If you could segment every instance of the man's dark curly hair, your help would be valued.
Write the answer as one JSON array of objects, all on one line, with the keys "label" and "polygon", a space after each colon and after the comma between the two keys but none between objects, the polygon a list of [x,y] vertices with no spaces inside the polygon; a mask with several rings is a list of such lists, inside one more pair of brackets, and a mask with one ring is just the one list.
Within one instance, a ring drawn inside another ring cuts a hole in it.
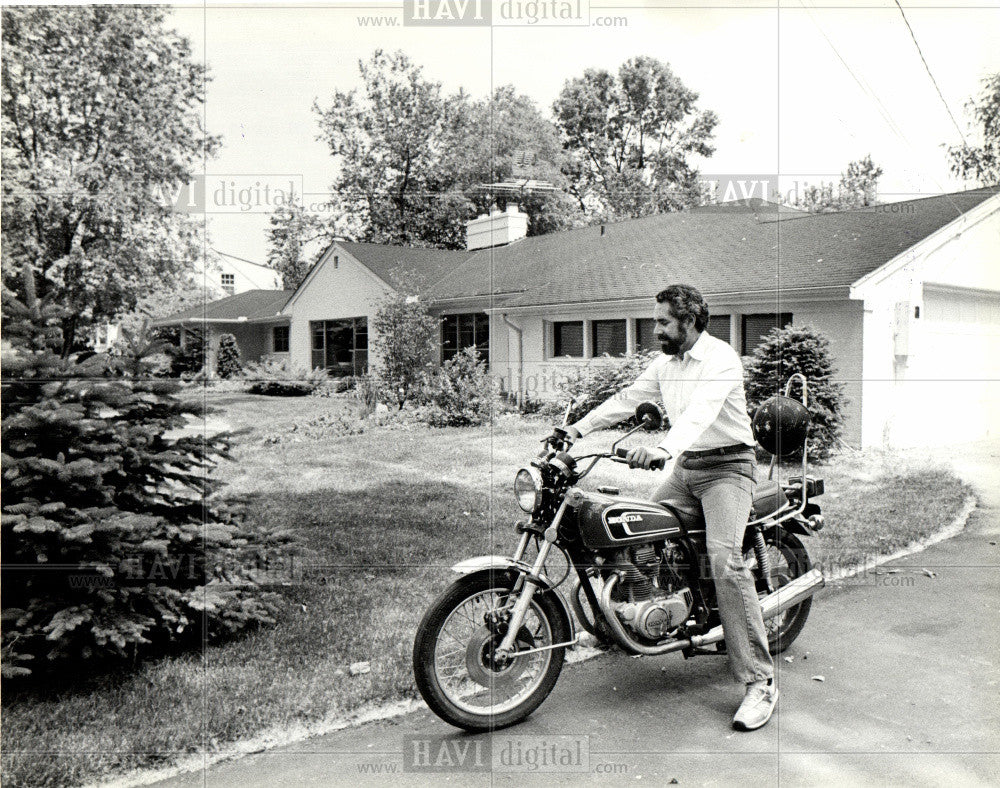
[{"label": "man's dark curly hair", "polygon": [[688,317],[692,317],[697,331],[702,332],[708,327],[710,317],[708,306],[701,294],[697,289],[689,285],[681,284],[675,284],[664,289],[656,295],[656,302],[668,304],[672,313],[678,320],[683,321]]}]

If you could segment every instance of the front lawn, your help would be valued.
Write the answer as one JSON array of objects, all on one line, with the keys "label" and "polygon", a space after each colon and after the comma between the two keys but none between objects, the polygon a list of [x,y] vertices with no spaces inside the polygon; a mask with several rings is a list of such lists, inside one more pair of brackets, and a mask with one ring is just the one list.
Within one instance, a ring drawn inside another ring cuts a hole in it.
[{"label": "front lawn", "polygon": [[[314,724],[370,703],[416,696],[410,669],[412,635],[425,606],[450,581],[449,564],[479,553],[509,553],[515,540],[510,527],[518,514],[510,490],[514,471],[537,451],[547,423],[503,417],[494,428],[444,429],[377,427],[359,435],[324,434],[324,424],[339,424],[337,415],[355,407],[345,398],[274,398],[212,393],[207,398],[241,434],[234,448],[235,461],[222,469],[229,495],[248,498],[249,516],[285,526],[297,534],[304,552],[292,566],[276,567],[274,575],[287,580],[288,609],[277,625],[197,654],[169,656],[137,666],[132,673],[92,677],[67,688],[59,677],[34,686],[5,685],[2,730],[4,785],[73,785],[137,768],[169,764],[187,753],[226,750],[232,742],[278,728]],[[819,561],[840,564],[887,552],[939,529],[953,518],[968,493],[952,474],[884,455],[845,456],[816,471],[827,480],[823,505],[828,525],[810,550]],[[655,484],[655,476],[606,463],[585,484],[616,483],[624,494],[643,495]],[[581,450],[610,444],[610,432],[585,438]],[[371,672],[351,676],[350,664],[370,661]]]}]

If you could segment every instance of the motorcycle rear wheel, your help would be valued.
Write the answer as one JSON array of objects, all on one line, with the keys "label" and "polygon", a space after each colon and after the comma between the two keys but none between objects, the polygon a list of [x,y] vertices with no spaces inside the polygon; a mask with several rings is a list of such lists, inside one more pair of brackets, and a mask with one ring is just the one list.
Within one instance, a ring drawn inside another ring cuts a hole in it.
[{"label": "motorcycle rear wheel", "polygon": [[[544,701],[556,683],[564,661],[565,647],[517,657],[505,664],[497,663],[493,655],[502,638],[485,623],[485,614],[510,602],[512,576],[497,573],[492,576],[477,574],[461,578],[451,585],[426,612],[417,630],[413,650],[414,677],[420,694],[434,713],[450,724],[471,731],[493,730],[515,724],[525,719]],[[570,636],[558,603],[550,593],[536,592],[516,642],[519,651],[568,641]]]},{"label": "motorcycle rear wheel", "polygon": [[[770,578],[775,590],[810,571],[812,565],[806,549],[798,537],[778,526],[765,532],[764,539],[771,565]],[[771,654],[776,655],[786,650],[801,632],[804,627],[811,608],[812,598],[810,597],[779,615],[764,622]],[[768,594],[754,552],[751,548],[748,558],[748,564],[757,583],[759,594],[762,598]]]}]

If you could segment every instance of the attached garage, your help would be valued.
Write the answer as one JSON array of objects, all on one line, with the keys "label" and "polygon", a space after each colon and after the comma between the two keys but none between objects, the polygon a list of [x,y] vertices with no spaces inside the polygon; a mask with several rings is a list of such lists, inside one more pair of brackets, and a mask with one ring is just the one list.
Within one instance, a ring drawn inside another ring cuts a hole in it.
[{"label": "attached garage", "polygon": [[923,287],[923,323],[920,331],[919,350],[908,370],[904,402],[914,412],[923,416],[920,428],[931,442],[963,442],[1000,434],[1000,292],[954,287],[925,283]]},{"label": "attached garage", "polygon": [[973,441],[1000,435],[1000,198],[993,197],[853,285],[851,297],[863,299],[865,307],[862,444],[891,447],[932,446]]}]

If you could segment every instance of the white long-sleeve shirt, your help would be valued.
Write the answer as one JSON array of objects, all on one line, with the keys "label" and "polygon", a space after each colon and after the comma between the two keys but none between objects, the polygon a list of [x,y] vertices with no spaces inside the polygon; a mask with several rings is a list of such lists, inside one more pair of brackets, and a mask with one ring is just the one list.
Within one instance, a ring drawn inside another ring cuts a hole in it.
[{"label": "white long-sleeve shirt", "polygon": [[573,426],[583,434],[614,425],[633,414],[635,408],[640,402],[660,400],[672,425],[659,447],[675,457],[687,450],[704,450],[743,443],[751,446],[755,444],[745,398],[742,361],[730,345],[703,332],[695,343],[682,357],[661,355],[646,368],[635,382],[593,410]]}]

